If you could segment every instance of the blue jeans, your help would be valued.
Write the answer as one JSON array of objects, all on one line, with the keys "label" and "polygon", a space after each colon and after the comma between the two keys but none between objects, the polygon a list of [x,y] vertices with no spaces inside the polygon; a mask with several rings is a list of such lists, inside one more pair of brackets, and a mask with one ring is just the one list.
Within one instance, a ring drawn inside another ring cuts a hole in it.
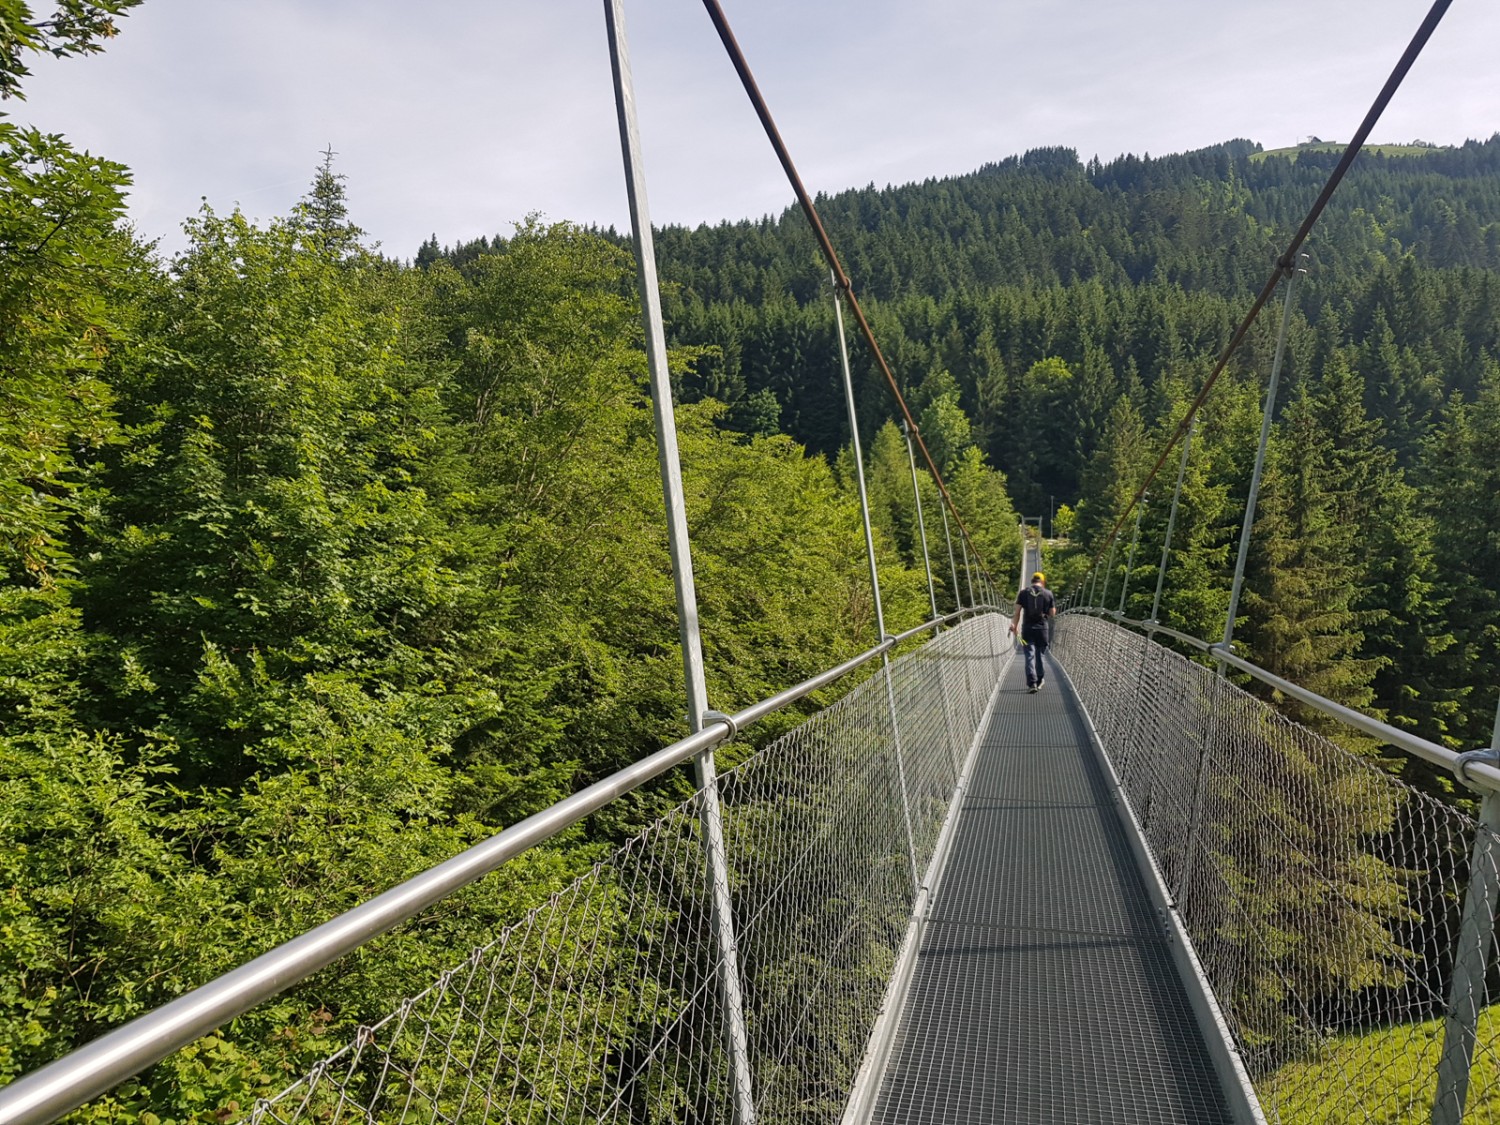
[{"label": "blue jeans", "polygon": [[1025,643],[1025,666],[1027,687],[1038,686],[1045,678],[1043,657],[1048,645],[1048,629],[1045,621],[1034,625],[1023,625],[1021,632],[1022,638]]}]

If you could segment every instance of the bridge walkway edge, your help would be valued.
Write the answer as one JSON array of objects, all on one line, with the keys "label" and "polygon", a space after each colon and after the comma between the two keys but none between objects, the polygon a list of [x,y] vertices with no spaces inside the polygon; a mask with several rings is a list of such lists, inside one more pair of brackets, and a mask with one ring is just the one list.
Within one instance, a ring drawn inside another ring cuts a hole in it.
[{"label": "bridge walkway edge", "polygon": [[919,944],[894,1035],[864,1119],[883,1125],[1143,1123],[1264,1123],[1250,1086],[1168,900],[1088,716],[1055,661],[1041,693],[1027,693],[1022,660],[1011,662],[998,688],[954,819],[952,844],[917,932]]}]

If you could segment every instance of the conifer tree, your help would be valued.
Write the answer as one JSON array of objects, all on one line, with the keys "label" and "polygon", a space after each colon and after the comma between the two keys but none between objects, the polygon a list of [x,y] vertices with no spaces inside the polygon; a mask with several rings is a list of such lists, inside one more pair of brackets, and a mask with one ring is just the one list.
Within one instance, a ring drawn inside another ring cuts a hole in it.
[{"label": "conifer tree", "polygon": [[1442,592],[1451,598],[1446,616],[1457,642],[1453,655],[1445,664],[1450,681],[1460,677],[1475,688],[1452,723],[1452,734],[1466,747],[1486,744],[1493,718],[1495,685],[1500,682],[1500,529],[1500,461],[1494,453],[1500,446],[1500,366],[1490,362],[1473,402],[1451,402],[1442,423],[1426,445],[1420,497],[1435,526],[1434,545]]},{"label": "conifer tree", "polygon": [[1343,520],[1344,512],[1356,502],[1358,468],[1343,463],[1325,428],[1325,413],[1306,384],[1298,389],[1276,429],[1258,506],[1252,546],[1253,570],[1248,574],[1244,599],[1245,621],[1236,632],[1261,667],[1351,708],[1369,707],[1374,695],[1369,685],[1382,660],[1358,656],[1364,639],[1358,602],[1363,593],[1357,545],[1358,527]]}]

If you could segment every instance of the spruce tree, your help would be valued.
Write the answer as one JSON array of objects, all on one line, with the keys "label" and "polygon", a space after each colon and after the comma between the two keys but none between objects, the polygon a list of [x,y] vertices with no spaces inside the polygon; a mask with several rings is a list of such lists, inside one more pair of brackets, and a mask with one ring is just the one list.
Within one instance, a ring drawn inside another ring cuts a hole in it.
[{"label": "spruce tree", "polygon": [[1305,384],[1297,390],[1276,430],[1259,501],[1253,539],[1252,565],[1242,603],[1246,618],[1237,633],[1256,663],[1278,675],[1345,705],[1366,709],[1374,698],[1370,683],[1383,660],[1359,656],[1364,637],[1358,603],[1363,593],[1358,545],[1359,527],[1346,521],[1345,512],[1356,503],[1359,467],[1343,463],[1343,453],[1335,448],[1326,428],[1326,413]]}]

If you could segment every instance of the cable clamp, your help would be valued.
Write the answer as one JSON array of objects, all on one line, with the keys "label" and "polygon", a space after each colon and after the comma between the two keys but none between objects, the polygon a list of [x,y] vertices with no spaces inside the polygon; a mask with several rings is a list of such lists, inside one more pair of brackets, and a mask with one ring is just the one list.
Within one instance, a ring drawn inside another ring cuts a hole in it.
[{"label": "cable clamp", "polygon": [[733,740],[739,732],[738,725],[732,716],[726,713],[715,710],[705,710],[702,715],[701,722],[704,727],[715,724],[722,724],[727,725],[729,732],[723,741],[728,742]]},{"label": "cable clamp", "polygon": [[1483,785],[1468,775],[1468,767],[1474,764],[1482,764],[1500,767],[1500,749],[1486,748],[1460,754],[1455,762],[1454,771],[1460,781],[1472,788],[1488,790],[1490,786]]}]

